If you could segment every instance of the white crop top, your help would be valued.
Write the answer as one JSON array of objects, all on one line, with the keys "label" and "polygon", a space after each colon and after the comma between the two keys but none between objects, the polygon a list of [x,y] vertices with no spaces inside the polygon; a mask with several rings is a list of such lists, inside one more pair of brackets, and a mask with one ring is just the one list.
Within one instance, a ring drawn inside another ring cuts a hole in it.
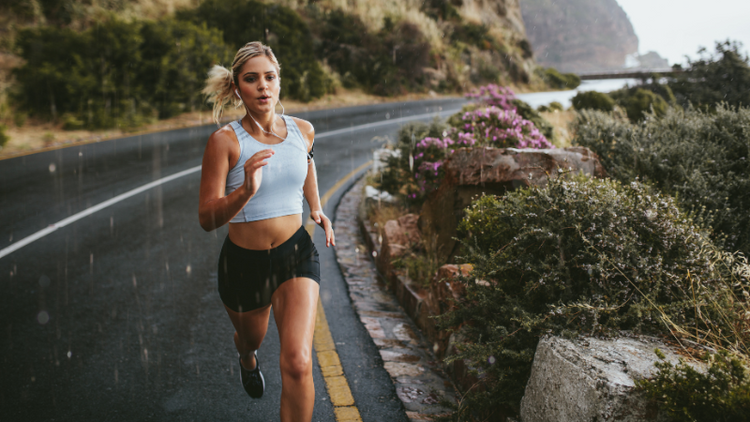
[{"label": "white crop top", "polygon": [[268,164],[262,168],[262,182],[257,192],[237,215],[230,220],[230,223],[249,222],[302,213],[303,209],[303,186],[307,176],[308,164],[307,144],[299,129],[293,119],[287,116],[281,116],[285,121],[287,128],[287,136],[285,140],[278,144],[273,145],[261,143],[251,136],[242,126],[241,121],[232,121],[231,125],[237,137],[240,147],[240,157],[234,167],[229,171],[227,176],[225,194],[228,195],[244,183],[244,163],[257,152],[269,148],[275,151],[274,155],[267,160]]}]

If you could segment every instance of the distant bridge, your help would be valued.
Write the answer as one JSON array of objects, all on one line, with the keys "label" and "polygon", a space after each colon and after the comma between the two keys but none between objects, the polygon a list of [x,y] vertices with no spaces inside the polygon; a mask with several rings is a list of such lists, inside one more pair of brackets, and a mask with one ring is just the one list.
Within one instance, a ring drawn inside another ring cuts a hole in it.
[{"label": "distant bridge", "polygon": [[630,70],[626,69],[613,71],[595,72],[585,72],[577,73],[581,80],[593,80],[616,79],[635,79],[650,78],[653,74],[657,74],[665,76],[679,74],[685,71],[681,69],[667,68],[656,68],[652,69],[646,69]]}]

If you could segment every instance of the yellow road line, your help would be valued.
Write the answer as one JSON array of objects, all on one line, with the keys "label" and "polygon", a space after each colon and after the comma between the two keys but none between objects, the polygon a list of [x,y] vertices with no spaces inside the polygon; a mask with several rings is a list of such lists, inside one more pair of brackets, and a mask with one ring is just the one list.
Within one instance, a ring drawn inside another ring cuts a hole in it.
[{"label": "yellow road line", "polygon": [[[362,420],[353,398],[348,382],[346,378],[331,334],[322,303],[319,298],[313,343],[321,370],[334,410],[337,422],[361,422]],[[330,188],[321,198],[321,207],[324,207],[333,194],[339,189],[350,179],[362,170],[371,165],[373,161],[368,161],[350,172]],[[311,220],[304,226],[312,238],[317,224]]]}]

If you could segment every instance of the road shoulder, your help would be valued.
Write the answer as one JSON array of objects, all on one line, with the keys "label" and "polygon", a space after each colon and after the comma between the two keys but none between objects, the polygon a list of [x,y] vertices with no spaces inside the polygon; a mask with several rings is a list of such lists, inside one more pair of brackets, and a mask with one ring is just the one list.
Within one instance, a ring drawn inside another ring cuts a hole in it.
[{"label": "road shoulder", "polygon": [[363,177],[342,197],[336,211],[334,225],[337,242],[336,255],[339,266],[347,284],[353,307],[378,349],[384,363],[384,367],[393,381],[399,398],[402,402],[411,421],[431,420],[432,415],[444,414],[450,410],[441,405],[444,401],[457,402],[454,386],[442,372],[429,344],[399,304],[395,297],[378,279],[374,262],[362,240],[357,221],[358,208],[362,198],[364,179]]}]

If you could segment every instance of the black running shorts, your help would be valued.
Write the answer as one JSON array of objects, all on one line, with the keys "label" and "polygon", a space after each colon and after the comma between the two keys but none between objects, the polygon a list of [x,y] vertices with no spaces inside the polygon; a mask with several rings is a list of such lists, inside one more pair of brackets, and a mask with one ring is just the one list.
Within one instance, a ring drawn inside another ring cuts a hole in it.
[{"label": "black running shorts", "polygon": [[243,312],[262,308],[271,303],[271,296],[282,283],[295,277],[306,277],[320,283],[320,272],[319,255],[309,235],[303,226],[292,237],[277,247],[267,250],[251,250],[235,245],[227,235],[220,254],[218,269],[218,290],[224,305],[237,312]]}]

